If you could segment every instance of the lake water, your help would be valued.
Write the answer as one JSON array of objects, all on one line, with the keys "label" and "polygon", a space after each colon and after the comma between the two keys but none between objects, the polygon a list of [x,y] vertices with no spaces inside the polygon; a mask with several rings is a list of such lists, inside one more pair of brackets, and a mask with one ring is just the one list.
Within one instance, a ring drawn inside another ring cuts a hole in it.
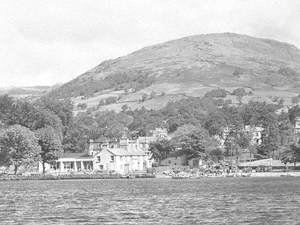
[{"label": "lake water", "polygon": [[300,224],[300,178],[286,177],[284,178],[208,178],[193,180],[151,179],[97,180],[35,181],[18,181],[0,182],[0,224],[138,224],[273,224]]}]

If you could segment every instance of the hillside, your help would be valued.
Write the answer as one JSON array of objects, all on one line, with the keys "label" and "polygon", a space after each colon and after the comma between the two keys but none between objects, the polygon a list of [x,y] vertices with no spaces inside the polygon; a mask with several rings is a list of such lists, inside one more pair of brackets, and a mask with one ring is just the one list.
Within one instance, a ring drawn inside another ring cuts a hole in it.
[{"label": "hillside", "polygon": [[58,87],[58,85],[54,86],[40,86],[22,87],[12,87],[0,88],[0,95],[7,94],[15,98],[20,98],[24,99],[24,98],[29,100],[34,99],[46,94],[52,90],[53,89]]},{"label": "hillside", "polygon": [[[90,110],[120,109],[122,105],[126,104],[134,108],[144,106],[148,108],[160,108],[168,102],[190,96],[202,96],[209,90],[217,88],[223,88],[230,92],[239,87],[247,88],[253,94],[245,100],[255,99],[270,100],[275,97],[281,97],[288,103],[291,97],[298,95],[300,88],[300,50],[293,45],[273,40],[263,39],[243,35],[228,33],[212,34],[191,36],[147,47],[122,57],[104,62],[73,80],[52,91],[49,95],[58,98],[72,97],[76,104],[87,104],[87,108],[94,107]],[[115,100],[105,102],[108,97]],[[106,99],[99,104],[100,99]],[[228,96],[234,100],[236,98]]]}]

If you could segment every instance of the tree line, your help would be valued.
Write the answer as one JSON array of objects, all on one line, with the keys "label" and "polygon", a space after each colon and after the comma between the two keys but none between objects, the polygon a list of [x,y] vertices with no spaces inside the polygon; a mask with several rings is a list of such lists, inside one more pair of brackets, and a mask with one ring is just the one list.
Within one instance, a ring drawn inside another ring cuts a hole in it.
[{"label": "tree line", "polygon": [[[132,138],[151,134],[149,132],[157,127],[165,127],[173,138],[169,141],[160,141],[152,144],[153,155],[158,158],[162,158],[175,149],[183,149],[191,156],[210,157],[214,159],[220,159],[225,156],[239,155],[241,149],[249,148],[254,153],[264,156],[274,157],[280,153],[285,161],[295,161],[299,159],[298,143],[293,130],[296,117],[300,115],[300,106],[294,106],[287,112],[276,112],[283,106],[279,104],[270,104],[258,102],[251,102],[234,106],[225,102],[220,106],[216,98],[207,95],[203,97],[190,97],[174,102],[170,102],[160,110],[154,110],[143,108],[133,110],[124,104],[121,112],[109,111],[102,111],[94,113],[81,112],[73,116],[73,105],[69,99],[59,100],[47,97],[43,97],[33,102],[28,102],[14,99],[6,95],[0,97],[0,145],[1,163],[7,165],[14,165],[16,170],[23,164],[30,164],[33,159],[45,163],[55,159],[64,152],[82,152],[87,149],[89,140],[104,137],[111,139],[120,139],[123,135]],[[250,144],[251,137],[244,130],[245,125],[258,126],[262,127],[262,143],[256,146]],[[223,150],[217,148],[215,138],[217,136],[222,137],[225,129],[230,129],[226,137]],[[34,153],[25,153],[31,148]],[[16,146],[24,146],[19,148]]]}]

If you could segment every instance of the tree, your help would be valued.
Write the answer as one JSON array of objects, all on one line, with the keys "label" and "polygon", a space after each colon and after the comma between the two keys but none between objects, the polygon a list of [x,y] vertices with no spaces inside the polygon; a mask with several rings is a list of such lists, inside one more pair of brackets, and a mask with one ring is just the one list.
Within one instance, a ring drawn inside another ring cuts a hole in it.
[{"label": "tree", "polygon": [[0,134],[0,160],[2,164],[7,166],[14,165],[14,173],[17,174],[18,169],[22,166],[29,166],[36,162],[38,162],[40,153],[40,146],[38,145],[38,141],[33,132],[27,128],[19,125],[13,125]]},{"label": "tree", "polygon": [[242,97],[247,95],[247,93],[244,88],[238,88],[234,90],[233,89],[232,95],[241,96],[242,96]]},{"label": "tree", "polygon": [[144,93],[141,98],[141,102],[143,102],[147,100],[148,99],[148,95],[145,93]]},{"label": "tree", "polygon": [[122,108],[122,112],[126,112],[129,108],[127,104],[123,104],[125,105],[122,105],[121,110]]},{"label": "tree", "polygon": [[294,96],[294,98],[293,96],[291,100],[293,104],[298,104],[300,100],[300,98],[298,96]]},{"label": "tree", "polygon": [[157,95],[155,91],[151,91],[150,95],[150,99],[152,99],[156,97],[156,95]]},{"label": "tree", "polygon": [[87,108],[87,104],[85,103],[79,103],[77,106],[77,107],[79,110],[83,110]]},{"label": "tree", "polygon": [[169,140],[163,139],[162,139],[155,142],[150,143],[149,148],[149,150],[152,154],[152,158],[156,160],[161,160],[167,158],[168,154],[175,149],[173,147]]},{"label": "tree", "polygon": [[285,163],[285,164],[289,162],[290,163],[294,163],[294,167],[296,166],[296,162],[299,161],[300,161],[300,146],[297,144],[292,144],[288,149],[287,147],[283,153],[282,153],[281,157],[281,161]]},{"label": "tree", "polygon": [[217,148],[209,152],[209,156],[213,161],[218,162],[224,158],[224,155],[221,149]]},{"label": "tree", "polygon": [[228,135],[226,136],[225,143],[224,143],[227,155],[234,156],[235,156],[237,161],[239,160],[239,156],[242,149],[245,149],[249,147],[250,145],[251,138],[251,134],[249,134],[243,130],[239,129],[231,128]]},{"label": "tree", "polygon": [[205,97],[222,98],[225,98],[227,95],[227,91],[224,89],[217,88],[219,89],[214,89],[210,91],[205,94]]},{"label": "tree", "polygon": [[237,97],[237,98],[240,104],[242,104],[242,98],[247,95],[247,93],[244,88],[239,88],[235,89],[232,93],[232,95],[238,96]]},{"label": "tree", "polygon": [[209,131],[209,133],[211,136],[216,135],[222,136],[224,129],[227,126],[226,121],[226,120],[223,113],[219,111],[218,111],[208,114],[208,115],[206,119],[204,127]]},{"label": "tree", "polygon": [[53,98],[47,97],[43,97],[37,101],[37,104],[39,108],[52,112],[59,117],[62,123],[63,127],[63,132],[64,136],[66,132],[68,128],[68,126],[72,123],[73,117],[73,105],[71,101],[72,100],[67,99],[59,100]]},{"label": "tree", "polygon": [[289,114],[289,118],[292,124],[294,125],[295,123],[295,119],[300,116],[300,106],[298,105],[295,106],[289,109],[288,114]]},{"label": "tree", "polygon": [[13,98],[8,96],[9,95],[3,95],[1,96],[0,97],[0,119],[4,124],[8,124],[10,119],[9,118],[14,102]]},{"label": "tree", "polygon": [[288,113],[284,113],[283,111],[278,117],[279,138],[279,142],[280,146],[290,145],[294,138],[294,134],[293,127],[289,119]]},{"label": "tree", "polygon": [[36,136],[38,139],[38,144],[39,144],[41,148],[41,152],[40,153],[43,169],[43,173],[45,173],[45,163],[47,163],[57,159],[63,154],[63,150],[60,138],[57,134],[54,128],[47,126],[49,127],[42,128],[36,131]]},{"label": "tree", "polygon": [[173,138],[171,140],[174,146],[180,149],[185,153],[187,154],[188,158],[199,157],[203,157],[201,158],[207,157],[210,151],[211,151],[217,148],[216,143],[210,136],[209,138],[208,132],[203,128],[198,126],[198,127],[194,126],[193,128],[191,127],[187,133],[179,132],[181,133],[175,133]]}]

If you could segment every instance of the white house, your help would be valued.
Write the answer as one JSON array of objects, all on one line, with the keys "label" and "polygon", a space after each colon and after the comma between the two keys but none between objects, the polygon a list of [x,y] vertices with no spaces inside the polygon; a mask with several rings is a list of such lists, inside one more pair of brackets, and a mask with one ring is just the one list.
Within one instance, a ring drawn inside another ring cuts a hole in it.
[{"label": "white house", "polygon": [[[253,145],[260,145],[262,142],[262,133],[264,129],[260,126],[256,126],[246,125],[243,130],[246,134],[247,133],[251,135],[251,139],[250,144]],[[225,141],[230,132],[230,129],[227,127],[223,129],[223,132],[221,136],[217,135],[214,136],[218,143],[221,148],[224,148]]]},{"label": "white house", "polygon": [[294,130],[295,135],[296,134],[300,134],[300,117],[296,117],[295,119]]},{"label": "white house", "polygon": [[262,133],[264,129],[262,128],[264,127],[258,126],[254,126],[246,125],[244,130],[252,135],[251,144],[254,145],[260,145],[262,142]]},{"label": "white house", "polygon": [[[130,140],[122,140],[118,143],[112,143],[102,140],[91,141],[88,152],[82,153],[64,153],[64,155],[57,160],[50,164],[46,164],[46,172],[56,172],[63,173],[67,172],[96,171],[113,171],[117,173],[124,174],[140,171],[144,171],[152,166],[152,162],[150,159],[150,153],[139,148],[137,143]],[[42,169],[40,165],[39,169],[40,173]]]}]

